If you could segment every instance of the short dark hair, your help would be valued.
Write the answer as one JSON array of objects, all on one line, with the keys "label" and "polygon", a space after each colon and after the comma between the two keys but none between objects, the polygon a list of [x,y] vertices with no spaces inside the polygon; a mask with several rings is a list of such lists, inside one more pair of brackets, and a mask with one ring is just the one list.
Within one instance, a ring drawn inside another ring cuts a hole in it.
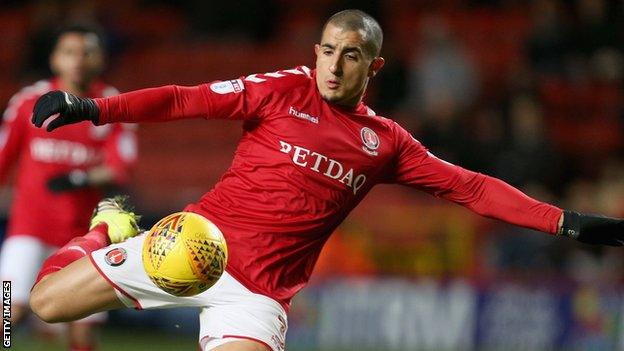
[{"label": "short dark hair", "polygon": [[344,29],[352,31],[361,31],[364,35],[366,53],[372,57],[379,56],[383,40],[383,32],[378,22],[371,16],[361,10],[353,9],[347,9],[339,12],[331,16],[323,26],[323,32],[329,23],[331,24]]},{"label": "short dark hair", "polygon": [[101,31],[97,27],[83,24],[71,24],[57,29],[51,48],[53,50],[57,47],[58,43],[62,37],[66,34],[71,33],[76,33],[85,35],[92,34],[96,36],[98,40],[98,44],[101,49],[105,51],[105,45],[103,36]]}]

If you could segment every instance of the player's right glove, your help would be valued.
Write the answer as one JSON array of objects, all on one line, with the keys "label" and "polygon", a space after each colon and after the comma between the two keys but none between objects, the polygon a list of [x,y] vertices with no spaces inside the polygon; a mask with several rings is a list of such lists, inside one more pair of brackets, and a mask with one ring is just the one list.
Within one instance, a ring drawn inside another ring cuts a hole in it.
[{"label": "player's right glove", "polygon": [[59,115],[49,123],[47,127],[47,131],[51,131],[61,126],[76,123],[83,121],[90,121],[97,125],[99,118],[99,108],[92,98],[81,98],[69,93],[57,90],[49,92],[41,96],[37,101],[34,107],[32,119],[32,123],[37,127],[41,127],[47,119],[56,114]]},{"label": "player's right glove", "polygon": [[565,210],[563,222],[558,234],[570,237],[584,243],[595,245],[624,246],[624,219],[612,218],[598,215],[586,214]]}]

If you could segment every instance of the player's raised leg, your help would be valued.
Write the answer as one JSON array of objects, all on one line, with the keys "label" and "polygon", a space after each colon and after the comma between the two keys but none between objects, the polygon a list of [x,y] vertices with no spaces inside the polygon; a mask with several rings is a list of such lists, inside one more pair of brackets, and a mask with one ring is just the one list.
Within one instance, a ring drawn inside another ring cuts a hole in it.
[{"label": "player's raised leg", "polygon": [[96,312],[118,308],[125,306],[118,298],[114,289],[98,271],[88,258],[89,253],[104,247],[111,243],[116,243],[138,234],[136,215],[125,210],[121,199],[105,199],[99,203],[91,223],[91,230],[84,236],[73,239],[45,261],[34,286],[31,292],[30,305],[33,312],[46,322],[54,322],[71,321],[82,318]]},{"label": "player's raised leg", "polygon": [[97,271],[87,257],[83,257],[54,273],[49,274],[36,283],[31,293],[30,306],[33,312],[44,321],[49,323],[73,321],[97,312],[124,307],[123,303],[119,300],[113,288]]}]

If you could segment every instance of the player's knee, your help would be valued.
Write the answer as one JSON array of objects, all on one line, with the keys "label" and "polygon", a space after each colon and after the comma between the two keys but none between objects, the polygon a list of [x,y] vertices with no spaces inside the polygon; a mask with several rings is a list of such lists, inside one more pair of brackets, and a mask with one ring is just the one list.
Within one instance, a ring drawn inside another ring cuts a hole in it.
[{"label": "player's knee", "polygon": [[49,293],[48,289],[37,284],[31,292],[29,302],[32,312],[45,322],[50,323],[61,322],[63,317],[62,312],[56,305],[54,297]]},{"label": "player's knee", "polygon": [[36,285],[31,292],[30,296],[29,301],[30,308],[34,314],[38,316],[41,319],[47,322],[48,313],[48,309],[47,302],[44,296],[44,291]]}]

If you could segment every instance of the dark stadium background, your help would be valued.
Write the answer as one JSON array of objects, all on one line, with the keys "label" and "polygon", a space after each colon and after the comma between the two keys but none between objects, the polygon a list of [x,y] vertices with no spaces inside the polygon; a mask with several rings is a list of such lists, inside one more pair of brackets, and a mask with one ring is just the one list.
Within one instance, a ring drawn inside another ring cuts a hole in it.
[{"label": "dark stadium background", "polygon": [[[382,55],[388,61],[370,88],[365,101],[380,114],[398,120],[438,156],[468,168],[502,178],[538,198],[567,208],[624,217],[623,53],[624,15],[621,1],[591,0],[561,1],[550,0],[312,1],[277,0],[203,1],[144,0],[36,1],[0,1],[0,108],[21,87],[47,75],[47,42],[56,26],[74,21],[98,24],[106,35],[111,60],[104,79],[123,91],[168,84],[192,84],[303,65],[314,66],[313,47],[325,18],[343,8],[361,8],[379,19],[386,33]],[[310,286],[294,300],[288,335],[289,350],[455,350],[459,349],[524,350],[624,350],[622,277],[623,255],[622,249],[593,248],[477,217],[464,209],[403,187],[379,186],[341,226],[324,249]],[[129,192],[146,228],[162,215],[178,210],[210,188],[228,164],[241,130],[238,123],[215,121],[185,121],[165,124],[142,124],[139,129],[140,157]],[[103,350],[162,350],[195,349],[197,316],[192,309],[145,312],[113,312],[103,334]],[[62,341],[32,337],[30,329],[15,330],[13,348],[17,350],[61,350]],[[11,188],[0,191],[0,216],[6,218]]]}]

